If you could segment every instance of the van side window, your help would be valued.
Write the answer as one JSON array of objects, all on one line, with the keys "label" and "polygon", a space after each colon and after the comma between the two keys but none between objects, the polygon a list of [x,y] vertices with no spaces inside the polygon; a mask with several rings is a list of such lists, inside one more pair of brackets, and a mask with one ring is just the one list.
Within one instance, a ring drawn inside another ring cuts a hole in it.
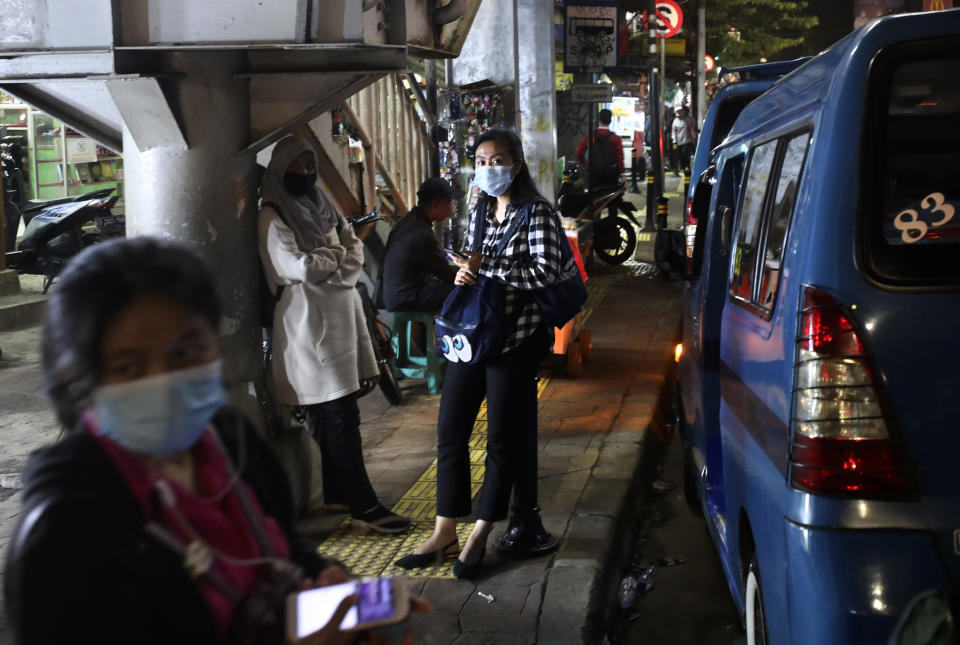
[{"label": "van side window", "polygon": [[753,151],[750,159],[736,234],[736,249],[733,255],[733,271],[730,288],[731,295],[735,298],[749,302],[752,297],[759,244],[764,200],[772,169],[778,141],[774,140],[756,147]]},{"label": "van side window", "polygon": [[776,302],[784,246],[788,227],[795,201],[810,134],[805,132],[788,140],[785,146],[779,172],[774,200],[770,212],[766,230],[758,304],[766,311],[772,311]]},{"label": "van side window", "polygon": [[[718,251],[721,256],[728,256],[731,248],[730,225],[732,225],[732,215],[724,215],[724,211],[733,211],[733,205],[737,203],[741,187],[745,158],[742,154],[726,161],[723,166],[722,176],[716,188],[716,205],[714,217],[720,220],[719,241]],[[727,225],[723,224],[724,220],[728,221]]]}]

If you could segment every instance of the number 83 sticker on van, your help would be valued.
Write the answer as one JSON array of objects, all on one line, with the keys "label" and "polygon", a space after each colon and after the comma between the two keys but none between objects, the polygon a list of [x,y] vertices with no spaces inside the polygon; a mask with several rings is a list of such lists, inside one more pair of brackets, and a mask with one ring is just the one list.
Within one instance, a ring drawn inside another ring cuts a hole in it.
[{"label": "number 83 sticker on van", "polygon": [[885,222],[884,231],[886,241],[894,245],[903,244],[947,242],[952,238],[960,238],[960,219],[953,219],[957,209],[955,203],[948,202],[943,192],[931,192],[909,208],[901,210],[891,221]]}]

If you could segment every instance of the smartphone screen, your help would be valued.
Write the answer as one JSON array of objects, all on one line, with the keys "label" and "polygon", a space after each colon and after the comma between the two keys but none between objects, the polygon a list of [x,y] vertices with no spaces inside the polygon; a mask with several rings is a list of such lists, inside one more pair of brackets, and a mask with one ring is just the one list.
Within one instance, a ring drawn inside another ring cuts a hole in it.
[{"label": "smartphone screen", "polygon": [[352,629],[359,624],[388,619],[394,615],[392,579],[384,578],[358,583],[353,582],[307,590],[298,594],[296,607],[297,637],[304,637],[313,633],[324,627],[330,620],[334,612],[344,598],[357,591],[358,601],[348,612],[340,625],[341,630]]},{"label": "smartphone screen", "polygon": [[463,253],[454,249],[448,249],[450,248],[444,250],[450,255],[463,259],[467,259],[468,257]]}]

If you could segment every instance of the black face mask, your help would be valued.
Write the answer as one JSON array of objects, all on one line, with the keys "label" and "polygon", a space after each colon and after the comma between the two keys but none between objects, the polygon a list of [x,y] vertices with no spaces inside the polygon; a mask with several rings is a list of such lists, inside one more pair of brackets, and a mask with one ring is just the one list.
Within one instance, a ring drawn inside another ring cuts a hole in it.
[{"label": "black face mask", "polygon": [[306,195],[315,184],[317,179],[316,173],[307,174],[303,174],[291,172],[286,172],[283,178],[283,184],[287,191],[294,196],[298,197]]}]

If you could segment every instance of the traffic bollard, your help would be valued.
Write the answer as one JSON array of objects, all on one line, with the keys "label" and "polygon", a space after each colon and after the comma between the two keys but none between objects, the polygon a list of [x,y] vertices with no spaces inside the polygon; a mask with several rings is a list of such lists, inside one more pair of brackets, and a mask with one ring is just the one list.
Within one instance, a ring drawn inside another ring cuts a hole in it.
[{"label": "traffic bollard", "polygon": [[668,198],[661,196],[656,199],[657,219],[657,224],[659,229],[663,229],[667,227]]}]

